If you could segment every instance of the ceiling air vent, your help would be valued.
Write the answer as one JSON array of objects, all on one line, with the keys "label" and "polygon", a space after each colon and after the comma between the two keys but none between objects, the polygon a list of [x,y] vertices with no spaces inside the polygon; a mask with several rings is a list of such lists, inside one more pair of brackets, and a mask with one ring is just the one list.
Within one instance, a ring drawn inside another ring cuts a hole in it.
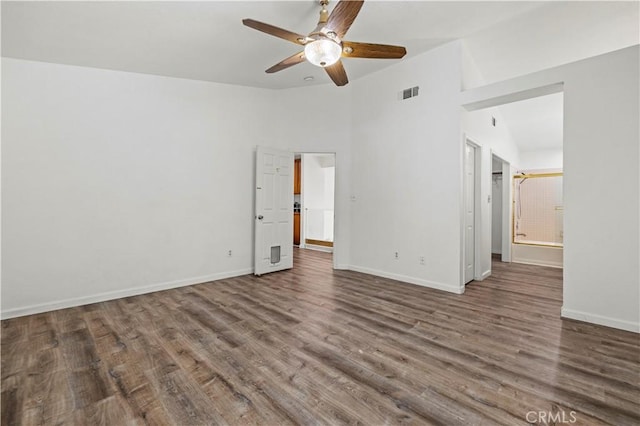
[{"label": "ceiling air vent", "polygon": [[414,86],[416,87],[404,89],[401,94],[401,99],[403,100],[418,96],[419,88],[419,86]]}]

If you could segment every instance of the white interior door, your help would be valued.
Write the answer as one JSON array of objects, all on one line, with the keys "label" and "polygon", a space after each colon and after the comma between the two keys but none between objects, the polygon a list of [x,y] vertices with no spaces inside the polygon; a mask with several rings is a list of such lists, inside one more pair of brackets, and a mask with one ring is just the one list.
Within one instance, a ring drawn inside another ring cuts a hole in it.
[{"label": "white interior door", "polygon": [[293,153],[265,147],[258,147],[256,155],[255,221],[255,240],[254,273],[258,275],[293,268],[293,179],[294,157]]},{"label": "white interior door", "polygon": [[465,219],[464,227],[465,231],[464,236],[464,280],[465,284],[473,280],[475,273],[475,180],[475,154],[476,148],[469,144],[465,144],[465,170],[464,193],[464,221]]}]

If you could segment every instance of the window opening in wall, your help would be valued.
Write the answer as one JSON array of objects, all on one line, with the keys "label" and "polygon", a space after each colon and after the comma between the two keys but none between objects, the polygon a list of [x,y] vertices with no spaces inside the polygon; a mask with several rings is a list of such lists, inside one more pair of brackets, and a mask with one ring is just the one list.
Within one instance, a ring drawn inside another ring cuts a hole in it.
[{"label": "window opening in wall", "polygon": [[563,177],[562,173],[522,173],[514,176],[513,240],[513,244],[523,244],[559,247],[563,247]]}]

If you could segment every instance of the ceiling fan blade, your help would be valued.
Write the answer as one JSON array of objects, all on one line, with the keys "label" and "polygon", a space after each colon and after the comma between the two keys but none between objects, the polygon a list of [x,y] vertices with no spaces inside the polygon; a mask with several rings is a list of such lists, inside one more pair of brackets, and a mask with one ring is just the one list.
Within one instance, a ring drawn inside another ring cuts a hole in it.
[{"label": "ceiling fan blade", "polygon": [[352,58],[368,58],[391,59],[398,59],[404,57],[406,53],[406,49],[401,46],[366,43],[343,41],[343,57]]},{"label": "ceiling fan blade", "polygon": [[348,78],[345,70],[341,61],[339,59],[335,64],[328,66],[324,68],[327,73],[333,81],[337,86],[345,86],[348,82]]},{"label": "ceiling fan blade", "polygon": [[300,45],[304,45],[306,41],[307,37],[304,35],[298,34],[275,26],[251,19],[243,19],[243,24],[249,27],[276,37],[287,40]]},{"label": "ceiling fan blade", "polygon": [[341,38],[344,36],[354,21],[360,10],[364,2],[363,0],[341,0],[335,7],[329,17],[325,27],[334,32]]},{"label": "ceiling fan blade", "polygon": [[299,52],[286,59],[282,61],[266,70],[266,73],[274,73],[283,70],[287,68],[305,61],[304,52]]}]

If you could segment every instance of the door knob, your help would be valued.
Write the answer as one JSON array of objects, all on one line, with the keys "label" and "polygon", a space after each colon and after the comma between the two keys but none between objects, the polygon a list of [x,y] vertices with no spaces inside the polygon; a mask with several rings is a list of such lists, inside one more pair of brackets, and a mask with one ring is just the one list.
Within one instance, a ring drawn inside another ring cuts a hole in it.
[{"label": "door knob", "polygon": [[258,220],[262,220],[264,218],[263,215],[259,215],[257,216]]}]

